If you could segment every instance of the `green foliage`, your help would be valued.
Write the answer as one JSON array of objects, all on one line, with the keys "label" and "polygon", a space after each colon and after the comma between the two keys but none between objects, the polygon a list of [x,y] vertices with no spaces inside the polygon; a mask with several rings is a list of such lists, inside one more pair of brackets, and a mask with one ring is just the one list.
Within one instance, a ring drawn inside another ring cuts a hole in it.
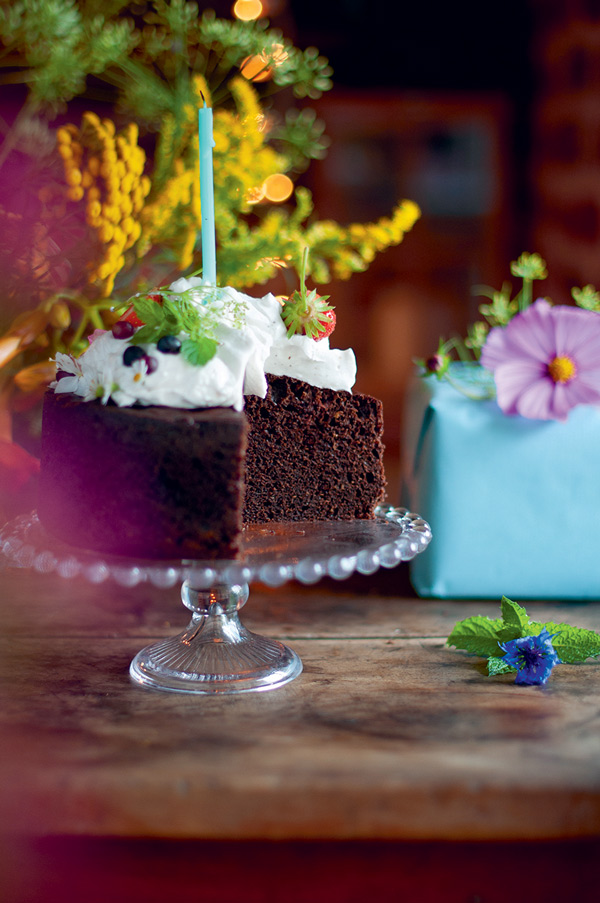
[{"label": "green foliage", "polygon": [[3,47],[2,66],[10,70],[0,78],[0,83],[26,83],[29,88],[28,107],[32,110],[44,109],[51,114],[58,112],[66,102],[85,92],[87,75],[100,75],[127,59],[138,39],[131,21],[126,19],[109,21],[101,14],[87,15],[84,8],[73,0],[20,0],[9,7],[0,7],[0,43]]},{"label": "green foliage", "polygon": [[499,633],[503,625],[502,619],[492,619],[482,616],[474,616],[458,622],[453,629],[446,643],[476,655],[487,657],[498,653]]},{"label": "green foliage", "polygon": [[[341,225],[315,218],[310,191],[300,187],[286,203],[256,202],[266,179],[278,173],[300,174],[312,160],[324,157],[328,144],[323,124],[311,109],[276,112],[268,108],[268,95],[285,88],[289,96],[315,98],[331,87],[329,64],[313,47],[301,51],[264,20],[248,22],[217,18],[214,12],[182,0],[145,0],[125,3],[114,0],[21,0],[0,6],[0,84],[22,83],[30,88],[27,99],[0,151],[0,165],[17,149],[31,157],[30,171],[24,181],[36,203],[42,187],[50,199],[44,213],[63,265],[51,290],[79,291],[91,304],[101,289],[91,276],[107,258],[108,231],[90,223],[88,195],[66,179],[100,179],[103,218],[108,182],[119,182],[114,163],[103,159],[101,176],[84,171],[71,155],[68,173],[59,156],[55,134],[47,125],[76,98],[79,118],[82,101],[100,102],[113,110],[99,126],[117,132],[132,121],[139,129],[135,140],[146,159],[143,179],[150,185],[139,218],[140,238],[122,254],[112,279],[121,299],[200,265],[200,199],[196,184],[198,157],[197,106],[202,95],[214,109],[214,165],[215,221],[219,283],[245,288],[268,282],[282,268],[299,270],[303,248],[311,248],[311,280],[320,284],[367,269],[377,253],[399,243],[421,214],[414,203],[403,201],[377,223]],[[271,73],[268,82],[247,82],[242,65],[248,57],[257,57]],[[77,137],[86,167],[96,153],[105,154],[105,135],[99,130],[95,146]],[[42,300],[49,290],[46,283],[28,292],[19,286],[20,298]],[[131,214],[111,211],[120,229]],[[63,273],[78,273],[78,283],[62,284]],[[68,201],[64,215],[55,196],[62,191]],[[14,255],[9,248],[2,256],[10,270]],[[48,141],[28,140],[45,128]],[[71,226],[79,244],[69,244]],[[30,283],[37,269],[26,267]],[[78,131],[77,121],[67,126]]]},{"label": "green foliage", "polygon": [[140,295],[132,299],[135,312],[144,325],[139,328],[131,339],[132,345],[155,344],[164,336],[186,334],[187,338],[182,342],[181,353],[192,364],[200,366],[208,362],[216,354],[217,344],[214,334],[219,322],[226,318],[234,326],[238,319],[237,303],[213,288],[206,288],[201,315],[190,297],[192,290],[196,296],[203,288],[196,288],[182,292],[161,291],[161,301],[157,302],[152,296]]},{"label": "green foliage", "polygon": [[498,644],[528,636],[537,636],[545,628],[552,637],[552,644],[562,663],[578,663],[600,655],[600,634],[588,629],[573,627],[567,623],[541,622],[531,620],[524,607],[504,596],[501,601],[501,618],[496,619],[480,616],[471,617],[458,622],[448,638],[447,644],[475,655],[488,658],[488,674],[493,675],[515,670],[503,663],[502,650]]},{"label": "green foliage", "polygon": [[492,656],[488,657],[488,676],[495,676],[501,674],[513,672],[514,674],[515,668],[507,664],[502,657]]},{"label": "green foliage", "polygon": [[[478,361],[490,329],[497,327],[505,327],[515,315],[527,308],[532,302],[532,285],[535,280],[543,280],[547,278],[546,264],[539,254],[523,252],[517,260],[510,263],[511,274],[522,278],[522,285],[514,296],[511,283],[505,282],[500,291],[488,286],[475,286],[472,291],[473,295],[486,297],[490,301],[479,304],[479,312],[483,318],[469,325],[466,339],[454,336],[447,340],[441,338],[439,348],[445,355],[455,350],[462,361]],[[573,290],[579,291],[585,301],[592,304],[593,287],[588,286],[583,290]],[[422,375],[427,376],[432,375],[426,368],[422,369]],[[447,368],[442,378],[450,380]]]},{"label": "green foliage", "polygon": [[551,641],[561,661],[565,663],[579,663],[587,658],[600,655],[600,635],[593,631],[580,628],[573,627],[566,623],[549,622],[545,624],[531,620],[530,625],[530,632],[534,634],[540,633],[544,625],[550,634],[557,634]]},{"label": "green foliage", "polygon": [[321,159],[325,156],[330,142],[324,135],[325,124],[317,119],[315,111],[311,109],[298,110],[293,108],[286,112],[284,121],[275,123],[271,130],[271,142],[288,158],[290,169],[299,172],[305,169],[310,159]]},{"label": "green foliage", "polygon": [[78,3],[73,0],[20,0],[12,5],[0,7],[0,45],[4,48],[0,63],[7,71],[0,79],[0,83],[25,83],[30,87],[29,108],[54,114],[76,96],[85,95],[88,75],[93,75],[106,85],[106,100],[116,102],[123,111],[158,128],[163,115],[180,111],[183,103],[191,101],[188,76],[198,73],[206,74],[216,105],[227,99],[226,80],[247,56],[264,53],[266,60],[283,57],[273,69],[272,82],[277,88],[290,88],[297,97],[317,98],[331,87],[331,68],[313,47],[301,52],[264,20],[249,23],[233,20],[218,19],[210,9],[199,16],[197,4],[176,0],[156,0],[146,3]]},{"label": "green foliage", "polygon": [[578,307],[594,311],[600,311],[600,292],[597,291],[593,285],[589,284],[581,288],[573,288],[571,292],[572,297]]}]

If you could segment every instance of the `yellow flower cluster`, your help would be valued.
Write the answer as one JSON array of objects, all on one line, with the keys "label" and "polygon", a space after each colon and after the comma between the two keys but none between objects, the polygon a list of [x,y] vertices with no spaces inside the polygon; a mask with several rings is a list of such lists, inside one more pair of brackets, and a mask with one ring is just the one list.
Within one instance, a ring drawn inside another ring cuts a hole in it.
[{"label": "yellow flower cluster", "polygon": [[394,209],[391,217],[383,217],[373,223],[361,223],[351,224],[348,228],[348,237],[351,244],[359,250],[365,262],[370,263],[378,253],[401,242],[405,233],[411,229],[420,216],[420,210],[417,204],[409,200],[405,200],[398,205]]},{"label": "yellow flower cluster", "polygon": [[138,128],[133,123],[117,134],[114,123],[107,119],[102,120],[94,113],[88,112],[83,115],[81,130],[71,124],[57,130],[58,151],[63,161],[68,199],[75,202],[85,201],[86,224],[93,230],[100,245],[97,259],[90,261],[88,279],[91,284],[96,286],[101,297],[108,297],[112,292],[115,278],[125,264],[125,254],[140,238],[142,230],[140,219],[146,197],[150,190],[150,179],[143,174],[146,160],[145,153],[138,145]]},{"label": "yellow flower cluster", "polygon": [[[177,130],[174,117],[166,117],[163,122],[157,156],[154,184],[160,186],[149,200],[141,214],[141,239],[138,252],[141,257],[153,246],[169,247],[176,255],[179,269],[183,271],[191,265],[201,218],[198,155],[199,151],[197,125],[193,121],[193,112],[186,109],[186,121],[183,126],[183,133]],[[163,166],[169,174],[166,180],[160,179]]]},{"label": "yellow flower cluster", "polygon": [[[418,205],[409,200],[404,200],[394,208],[391,217],[384,217],[372,223],[353,223],[344,228],[333,221],[318,221],[307,228],[306,241],[313,249],[312,261],[313,265],[312,277],[318,282],[328,282],[331,277],[343,280],[350,278],[353,273],[366,270],[377,254],[390,247],[401,243],[406,232],[410,231],[421,215]],[[320,257],[323,252],[323,257],[329,258],[329,263]]]}]

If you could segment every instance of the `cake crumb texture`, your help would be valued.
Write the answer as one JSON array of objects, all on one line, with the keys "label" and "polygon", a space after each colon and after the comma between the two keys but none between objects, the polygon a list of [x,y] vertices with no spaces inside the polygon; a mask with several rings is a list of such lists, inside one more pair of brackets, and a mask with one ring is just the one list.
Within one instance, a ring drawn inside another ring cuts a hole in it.
[{"label": "cake crumb texture", "polygon": [[268,376],[269,389],[265,400],[255,396],[247,396],[245,411],[250,427],[246,457],[246,489],[243,518],[245,523],[362,518],[373,518],[375,506],[383,500],[386,485],[383,461],[383,416],[381,402],[369,396],[318,388],[293,378]]}]

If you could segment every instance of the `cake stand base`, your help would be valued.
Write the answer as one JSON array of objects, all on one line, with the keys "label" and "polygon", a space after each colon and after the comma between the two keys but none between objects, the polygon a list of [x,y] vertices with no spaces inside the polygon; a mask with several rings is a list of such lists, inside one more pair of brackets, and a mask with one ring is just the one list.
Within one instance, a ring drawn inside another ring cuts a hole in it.
[{"label": "cake stand base", "polygon": [[205,590],[194,589],[186,579],[182,587],[182,602],[194,613],[188,627],[179,635],[159,641],[146,647],[135,656],[130,667],[130,675],[134,681],[148,688],[170,691],[209,695],[217,695],[274,689],[292,680],[302,672],[302,664],[295,652],[279,641],[266,638],[250,632],[241,623],[238,612],[248,599],[248,585],[217,585]]}]

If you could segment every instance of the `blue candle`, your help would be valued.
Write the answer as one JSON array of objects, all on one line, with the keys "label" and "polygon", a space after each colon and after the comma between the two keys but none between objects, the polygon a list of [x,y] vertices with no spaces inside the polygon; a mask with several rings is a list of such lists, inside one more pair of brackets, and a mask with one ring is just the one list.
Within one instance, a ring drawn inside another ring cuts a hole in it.
[{"label": "blue candle", "polygon": [[201,222],[202,256],[203,278],[206,283],[216,286],[216,246],[214,202],[213,163],[212,149],[215,143],[213,136],[213,117],[212,108],[208,107],[204,100],[204,106],[198,109],[199,133],[199,160],[200,182]]}]

